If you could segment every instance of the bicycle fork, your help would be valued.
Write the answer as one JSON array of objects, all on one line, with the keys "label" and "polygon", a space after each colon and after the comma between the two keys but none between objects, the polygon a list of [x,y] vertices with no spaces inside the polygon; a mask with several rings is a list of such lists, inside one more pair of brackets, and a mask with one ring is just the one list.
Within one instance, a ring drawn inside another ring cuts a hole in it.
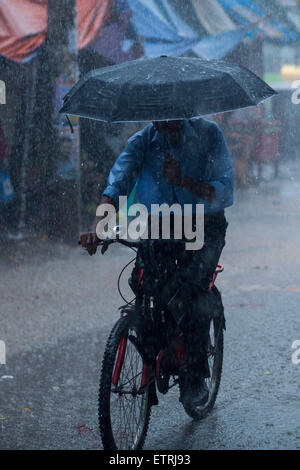
[{"label": "bicycle fork", "polygon": [[156,392],[154,374],[151,370],[147,364],[147,360],[144,352],[141,348],[135,336],[130,335],[128,338],[124,337],[123,336],[121,340],[115,367],[112,378],[112,385],[117,389],[118,384],[122,368],[124,361],[126,350],[128,340],[132,342],[139,351],[143,360],[143,366],[141,376],[141,381],[138,389],[137,394],[143,394],[147,386],[149,386],[149,404],[150,406],[158,404],[158,400]]}]

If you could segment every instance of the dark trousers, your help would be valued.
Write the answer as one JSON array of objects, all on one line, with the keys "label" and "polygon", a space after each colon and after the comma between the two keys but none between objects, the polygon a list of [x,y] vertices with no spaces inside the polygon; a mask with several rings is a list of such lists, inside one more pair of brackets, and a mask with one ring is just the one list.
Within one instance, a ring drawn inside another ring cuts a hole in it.
[{"label": "dark trousers", "polygon": [[180,325],[184,335],[187,353],[187,364],[188,372],[193,375],[197,375],[205,378],[210,376],[207,355],[207,346],[210,324],[210,322],[215,313],[219,314],[223,314],[223,307],[220,294],[216,289],[209,291],[209,284],[215,271],[225,243],[226,230],[228,225],[223,211],[205,216],[205,224],[204,245],[202,249],[198,251],[185,251],[183,257],[184,261],[182,269],[186,281],[183,285],[179,294],[185,313]]}]

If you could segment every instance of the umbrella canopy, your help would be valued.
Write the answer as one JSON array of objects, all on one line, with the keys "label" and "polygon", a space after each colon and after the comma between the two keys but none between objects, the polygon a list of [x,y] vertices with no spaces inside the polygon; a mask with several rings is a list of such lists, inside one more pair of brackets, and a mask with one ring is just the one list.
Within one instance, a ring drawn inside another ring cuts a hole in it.
[{"label": "umbrella canopy", "polygon": [[75,85],[65,97],[60,112],[109,122],[168,120],[188,118],[218,113],[256,105],[277,93],[265,83],[265,82],[244,67],[222,61],[193,58],[173,57],[163,57],[158,58],[137,60],[95,70],[89,73]]}]

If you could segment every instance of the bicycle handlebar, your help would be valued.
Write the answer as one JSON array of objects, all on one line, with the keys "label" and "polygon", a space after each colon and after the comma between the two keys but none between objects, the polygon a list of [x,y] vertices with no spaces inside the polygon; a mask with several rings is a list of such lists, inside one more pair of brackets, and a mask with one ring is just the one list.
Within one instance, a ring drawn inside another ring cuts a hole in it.
[{"label": "bicycle handlebar", "polygon": [[[98,239],[97,244],[97,246],[108,246],[113,243],[117,242],[125,246],[132,248],[138,248],[143,240],[135,241],[129,241],[125,239],[120,238],[119,235],[120,226],[115,226],[114,230],[116,237],[117,238],[110,239],[112,238],[102,239]],[[180,240],[176,239],[169,239],[168,241],[178,242]],[[81,241],[79,240],[78,244],[81,245]],[[157,241],[159,240],[154,240]],[[162,240],[165,241],[167,240]]]},{"label": "bicycle handlebar", "polygon": [[111,244],[115,242],[117,242],[131,248],[133,247],[137,248],[140,244],[142,242],[138,241],[130,241],[123,239],[118,238],[114,239],[99,240],[98,245]]},{"label": "bicycle handlebar", "polygon": [[[101,240],[103,239],[98,239],[97,244],[97,246],[109,245],[113,243],[117,242],[124,245],[128,247],[135,247],[137,248],[139,246],[140,242],[124,240],[125,239],[116,238],[114,239],[107,239]],[[80,245],[82,244],[80,239],[78,242],[79,246]]]},{"label": "bicycle handlebar", "polygon": [[[109,245],[116,242],[128,247],[133,248],[138,248],[140,245],[142,241],[130,241],[116,237],[118,238],[110,239],[98,239],[97,244],[97,246]],[[167,240],[162,240],[164,241],[173,242],[177,242],[181,240],[179,239],[169,239]],[[79,239],[78,244],[81,245],[81,241]],[[160,240],[156,240],[154,241],[158,241]]]}]

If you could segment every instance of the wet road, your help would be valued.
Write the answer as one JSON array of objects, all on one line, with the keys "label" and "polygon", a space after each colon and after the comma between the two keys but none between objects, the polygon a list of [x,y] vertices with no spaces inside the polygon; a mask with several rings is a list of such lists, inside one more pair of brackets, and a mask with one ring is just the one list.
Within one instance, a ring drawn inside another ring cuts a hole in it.
[{"label": "wet road", "polygon": [[[226,212],[229,223],[226,246],[221,259],[226,268],[217,283],[222,292],[227,322],[223,375],[220,390],[214,410],[205,420],[194,424],[178,403],[178,390],[173,390],[166,396],[159,395],[160,405],[153,408],[149,433],[144,446],[148,449],[300,449],[300,364],[294,365],[291,360],[293,340],[300,339],[300,192],[300,169],[294,166],[285,169],[283,178],[265,183],[244,193],[238,193],[235,205]],[[116,289],[117,276],[121,268],[133,256],[126,247],[113,246],[106,255],[90,257],[79,249],[71,249],[39,241],[36,247],[26,245],[6,254],[0,268],[0,339],[7,343],[7,364],[0,366],[0,449],[101,449],[97,426],[97,403],[99,371],[107,334],[118,317],[117,307],[122,304]],[[125,275],[122,289],[128,292]]]}]

